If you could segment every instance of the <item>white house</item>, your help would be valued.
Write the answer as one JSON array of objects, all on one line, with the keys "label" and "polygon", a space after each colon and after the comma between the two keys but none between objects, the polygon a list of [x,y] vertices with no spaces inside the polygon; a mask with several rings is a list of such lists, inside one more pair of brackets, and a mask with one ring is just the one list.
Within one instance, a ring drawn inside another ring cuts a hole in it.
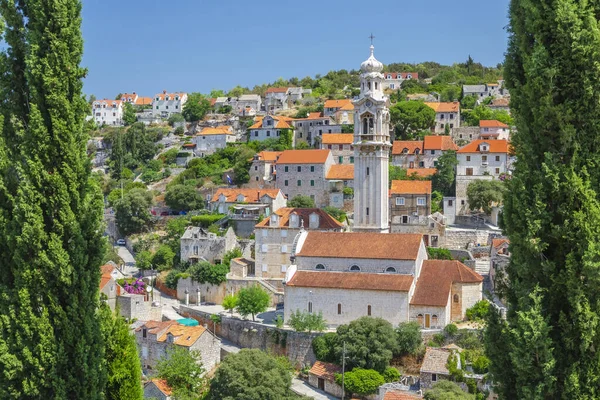
[{"label": "white house", "polygon": [[[277,139],[281,136],[281,131],[285,129],[293,129],[292,122],[292,118],[281,116],[268,115],[263,117],[256,117],[255,122],[248,130],[248,141],[263,141],[267,139]],[[294,139],[294,135],[292,133],[292,139]]]},{"label": "white house", "polygon": [[207,127],[202,129],[202,131],[195,136],[192,141],[197,145],[194,151],[196,155],[202,157],[214,153],[216,150],[225,148],[228,142],[229,143],[235,142],[236,137],[231,126],[219,126],[215,127]]},{"label": "white house", "polygon": [[249,173],[250,179],[247,186],[253,188],[263,188],[267,187],[271,188],[274,186],[275,172],[275,164],[277,159],[281,154],[283,152],[269,151],[263,151],[256,154],[253,158]]},{"label": "white house", "polygon": [[510,140],[510,129],[508,125],[496,120],[480,120],[479,126],[480,128],[480,138],[485,139]]},{"label": "white house", "polygon": [[257,112],[261,111],[262,104],[262,100],[260,96],[255,94],[245,94],[235,99],[235,103],[231,106],[236,112],[240,116],[255,116]]},{"label": "white house", "polygon": [[387,89],[393,90],[397,90],[401,88],[401,84],[406,80],[412,79],[417,80],[419,79],[418,73],[414,72],[404,72],[396,73],[392,72],[384,73],[384,80],[382,84],[384,90]]},{"label": "white house", "polygon": [[137,106],[151,106],[152,104],[152,98],[148,97],[141,97],[135,92],[130,93],[125,93],[121,95],[121,101]]},{"label": "white house", "polygon": [[333,117],[339,125],[350,124],[354,124],[354,106],[351,99],[342,99],[340,100],[326,100],[324,104],[324,115]]},{"label": "white house", "polygon": [[440,134],[445,133],[445,126],[448,125],[451,134],[454,128],[460,127],[460,102],[425,102],[424,104],[432,108],[436,112],[434,132]]},{"label": "white house", "polygon": [[289,106],[288,87],[282,87],[278,88],[274,87],[266,89],[265,96],[265,101],[264,103],[266,112],[273,112],[283,110],[288,110]]},{"label": "white house", "polygon": [[171,114],[176,113],[181,113],[184,105],[188,98],[187,94],[182,92],[176,93],[169,93],[168,94],[166,90],[161,93],[155,95],[153,99],[152,106],[154,116],[159,116],[163,118],[168,118]]},{"label": "white house", "polygon": [[95,100],[92,105],[92,112],[95,123],[99,126],[105,125],[112,126],[123,126],[123,104],[121,100],[115,100],[103,99],[101,100]]},{"label": "white house", "polygon": [[256,211],[256,215],[262,214],[267,216],[281,208],[286,206],[287,201],[280,189],[265,189],[261,190],[251,189],[240,189],[218,188],[210,200],[209,208],[213,211],[217,211],[220,213],[228,213],[231,206],[235,209],[233,213],[238,213],[238,207],[240,212],[247,210]]},{"label": "white house", "polygon": [[343,134],[326,134],[322,135],[321,144],[321,149],[327,149],[331,151],[334,159],[337,164],[354,164],[354,149],[353,145],[354,139],[354,134]]}]

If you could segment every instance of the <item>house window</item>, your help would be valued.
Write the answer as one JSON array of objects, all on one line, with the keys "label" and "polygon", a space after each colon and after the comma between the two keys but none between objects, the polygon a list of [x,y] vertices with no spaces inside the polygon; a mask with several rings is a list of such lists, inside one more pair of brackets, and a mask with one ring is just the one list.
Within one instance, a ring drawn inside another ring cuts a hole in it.
[{"label": "house window", "polygon": [[281,248],[281,252],[283,253],[287,253],[287,245],[282,245]]},{"label": "house window", "polygon": [[402,206],[405,205],[405,198],[403,197],[396,197],[396,205]]},{"label": "house window", "polygon": [[454,119],[454,114],[450,114],[449,117],[450,119]]},{"label": "house window", "polygon": [[287,230],[281,230],[281,237],[284,238],[282,237],[286,237],[288,236],[287,234]]},{"label": "house window", "polygon": [[297,180],[297,186],[301,186],[301,180]]},{"label": "house window", "polygon": [[466,175],[468,176],[472,176],[473,174],[473,168],[466,168]]},{"label": "house window", "polygon": [[397,272],[395,268],[393,267],[390,267],[386,268],[385,272],[388,273],[393,273]]},{"label": "house window", "polygon": [[437,326],[438,324],[438,316],[434,314],[433,314],[431,318],[432,318],[431,323],[432,321],[432,326]]},{"label": "house window", "polygon": [[485,156],[482,156],[482,161],[487,162],[487,156],[483,155]]},{"label": "house window", "polygon": [[262,237],[267,237],[268,235],[268,231],[267,229],[263,229],[262,232]]},{"label": "house window", "polygon": [[288,186],[288,180],[285,180],[284,182],[284,186]]},{"label": "house window", "polygon": [[500,174],[500,168],[495,168],[495,174]]},{"label": "house window", "polygon": [[261,250],[264,254],[265,253],[268,251],[268,245],[266,244],[262,244],[261,246]]},{"label": "house window", "polygon": [[314,188],[314,180],[310,180],[310,186],[313,186]]},{"label": "house window", "polygon": [[285,172],[288,172],[288,166],[285,166],[284,169]]},{"label": "house window", "polygon": [[393,83],[389,85],[390,89],[395,89],[395,83],[394,85]]},{"label": "house window", "polygon": [[370,316],[371,316],[371,305],[368,305],[367,310],[367,315]]},{"label": "house window", "polygon": [[266,136],[269,137],[270,136],[270,132],[268,129],[266,132]]},{"label": "house window", "polygon": [[495,161],[499,162],[500,160],[500,156],[495,156]]},{"label": "house window", "polygon": [[454,303],[458,303],[459,301],[459,295],[457,294],[456,293],[453,297],[453,299]]},{"label": "house window", "polygon": [[310,169],[311,172],[314,172],[315,171],[315,167],[313,166],[311,166]]},{"label": "house window", "polygon": [[369,213],[369,209],[367,206],[366,210],[366,214],[368,217]]},{"label": "house window", "polygon": [[357,265],[353,265],[350,267],[350,271],[360,271],[360,267]]},{"label": "house window", "polygon": [[308,302],[308,312],[311,313],[313,312],[313,306],[312,302]]},{"label": "house window", "polygon": [[338,156],[338,164],[343,164],[343,156]]},{"label": "house window", "polygon": [[448,206],[451,207],[453,206],[453,200],[448,200]]},{"label": "house window", "polygon": [[423,314],[418,314],[417,317],[417,321],[420,326],[424,325],[423,324]]},{"label": "house window", "polygon": [[145,327],[142,331],[142,336],[143,338],[147,338],[147,330]]},{"label": "house window", "polygon": [[354,161],[354,156],[350,156],[350,163],[352,163],[353,165]]},{"label": "house window", "polygon": [[298,166],[297,168],[297,172],[301,172],[301,166]]},{"label": "house window", "polygon": [[424,162],[422,161],[419,162],[419,167],[422,168],[424,167]]},{"label": "house window", "polygon": [[325,270],[325,266],[322,264],[317,264],[315,268],[317,270]]},{"label": "house window", "polygon": [[262,267],[262,272],[267,272],[268,270],[268,265],[266,264],[262,264],[261,269]]},{"label": "house window", "polygon": [[417,200],[417,205],[420,206],[425,206],[426,204],[426,198],[422,197],[418,197]]},{"label": "house window", "polygon": [[461,200],[461,206],[464,206],[465,204],[465,200]]},{"label": "house window", "polygon": [[328,149],[331,150],[332,149],[332,145],[328,145]]},{"label": "house window", "polygon": [[281,272],[286,272],[287,270],[287,265],[282,265],[281,268]]},{"label": "house window", "polygon": [[471,161],[471,157],[470,156],[466,156],[466,161]]},{"label": "house window", "polygon": [[432,374],[431,378],[432,382],[437,382],[437,374],[433,373]]},{"label": "house window", "polygon": [[369,173],[370,171],[368,166],[366,169],[366,175],[369,176]]},{"label": "house window", "polygon": [[257,165],[256,167],[255,165],[255,171],[259,170],[258,169]]},{"label": "house window", "polygon": [[435,150],[431,150],[431,155],[435,155]]},{"label": "house window", "polygon": [[337,311],[338,315],[341,315],[342,311],[342,308],[341,303],[338,303],[337,307]]},{"label": "house window", "polygon": [[403,217],[402,215],[402,222],[403,224],[407,224],[408,222],[408,216],[404,215]]}]

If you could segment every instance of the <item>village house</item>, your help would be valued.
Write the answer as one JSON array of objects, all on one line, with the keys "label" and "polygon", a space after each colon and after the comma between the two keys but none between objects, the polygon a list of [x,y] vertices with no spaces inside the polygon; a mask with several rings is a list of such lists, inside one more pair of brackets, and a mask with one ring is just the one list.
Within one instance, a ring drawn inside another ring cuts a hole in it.
[{"label": "village house", "polygon": [[148,97],[141,97],[135,92],[130,93],[132,94],[126,93],[122,94],[120,99],[122,102],[131,104],[135,106],[146,106],[150,107],[152,104],[152,98]]},{"label": "village house", "polygon": [[504,89],[503,82],[474,85],[463,85],[463,97],[469,96],[473,96],[477,98],[477,104],[480,104],[485,98],[490,97],[503,97],[508,95],[508,90]]},{"label": "village house", "polygon": [[360,232],[346,233],[303,231],[296,237],[291,259],[293,263],[288,269],[285,280],[285,321],[296,310],[312,313],[322,312],[324,318],[331,327],[346,324],[363,316],[381,317],[394,325],[408,321],[417,321],[424,328],[442,328],[452,321],[464,320],[466,309],[482,298],[482,277],[458,261],[428,260],[426,249],[421,234],[374,233]]},{"label": "village house", "polygon": [[338,124],[343,125],[354,124],[354,106],[351,99],[343,99],[341,100],[326,100],[324,104],[324,115],[333,117]]},{"label": "village house", "polygon": [[162,118],[167,118],[171,115],[175,113],[181,113],[186,102],[188,97],[186,93],[180,92],[173,93],[169,93],[168,94],[166,90],[161,93],[155,95],[153,99],[152,106],[152,112],[154,116],[158,116]]},{"label": "village house", "polygon": [[281,208],[255,226],[255,257],[257,269],[252,272],[254,276],[266,279],[283,279],[290,263],[290,255],[292,250],[294,239],[301,230],[336,231],[343,231],[343,225],[320,208]]},{"label": "village house", "polygon": [[436,112],[434,132],[438,134],[444,134],[446,125],[449,127],[450,133],[452,133],[453,129],[460,127],[460,102],[425,102],[424,104],[430,107]]},{"label": "village house", "polygon": [[323,134],[321,141],[321,149],[326,149],[330,150],[336,164],[354,164],[354,149],[353,144],[354,138],[354,134],[344,134],[340,133],[338,134]]},{"label": "village house", "polygon": [[143,370],[153,370],[160,359],[168,355],[168,350],[176,346],[178,346],[188,351],[199,351],[204,369],[208,372],[212,371],[220,362],[221,342],[214,334],[202,326],[184,326],[173,320],[161,322],[157,321],[147,321],[135,330],[135,335],[140,355]]},{"label": "village house", "polygon": [[298,195],[310,196],[318,207],[323,207],[329,204],[329,185],[326,178],[329,170],[334,163],[330,150],[285,150],[279,157],[276,163],[276,187],[282,190],[288,200],[293,198]]},{"label": "village house", "polygon": [[338,208],[343,208],[346,197],[344,193],[344,188],[354,188],[354,165],[350,164],[333,164],[329,169],[326,176],[326,179],[328,183],[329,201],[328,205]]},{"label": "village house", "polygon": [[256,154],[253,158],[249,173],[250,177],[247,186],[251,188],[273,188],[275,183],[275,163],[282,152],[278,151],[263,151]]},{"label": "village house", "polygon": [[505,111],[510,114],[510,108],[509,104],[510,102],[509,98],[497,98],[492,101],[488,106],[488,108],[489,108],[496,111],[501,110],[501,111]]},{"label": "village house", "polygon": [[480,130],[479,138],[485,140],[493,139],[498,140],[510,140],[510,128],[508,125],[496,120],[480,120],[479,124]]},{"label": "village house", "polygon": [[265,95],[265,109],[268,113],[272,113],[277,111],[286,110],[289,108],[289,104],[288,87],[271,87],[266,90]]},{"label": "village house", "polygon": [[450,349],[427,347],[426,351],[420,371],[420,386],[422,390],[430,389],[433,385],[442,380],[450,380],[450,373],[447,367],[448,361],[451,356],[456,358],[456,362],[460,367],[460,357]]},{"label": "village house", "polygon": [[115,100],[104,99],[100,100],[95,100],[92,105],[92,113],[95,124],[101,126],[105,125],[110,126],[123,126],[123,104],[121,100]]},{"label": "village house", "polygon": [[213,264],[219,264],[227,252],[233,250],[237,245],[237,238],[232,228],[228,228],[226,232],[223,236],[219,236],[200,227],[188,226],[180,239],[180,259],[182,263],[188,263],[193,264],[202,261],[207,261]]},{"label": "village house", "polygon": [[172,388],[167,384],[166,380],[162,379],[152,379],[144,384],[144,399],[165,400],[171,400]]},{"label": "village house", "polygon": [[382,84],[383,89],[398,90],[401,88],[402,83],[406,80],[412,80],[410,79],[418,80],[419,78],[418,73],[414,72],[404,72],[396,73],[392,72],[384,73],[384,80]]},{"label": "village house", "polygon": [[236,112],[238,116],[255,116],[257,112],[261,111],[262,105],[262,100],[260,96],[256,94],[244,94],[235,99],[235,103],[232,107]]},{"label": "village house", "polygon": [[314,112],[309,114],[306,118],[294,119],[292,122],[295,129],[295,139],[297,144],[301,141],[305,142],[311,146],[314,146],[315,142],[320,141],[323,134],[337,133],[341,133],[341,125],[336,125],[332,117],[326,116],[319,112]]},{"label": "village house", "polygon": [[336,383],[334,375],[342,373],[342,368],[336,364],[328,363],[320,361],[316,361],[309,371],[308,374],[309,378],[308,381],[309,385],[334,396],[341,399],[343,390],[341,386]]},{"label": "village house", "polygon": [[[268,115],[263,117],[256,117],[254,124],[248,128],[248,141],[263,141],[269,139],[279,139],[282,130],[288,129],[293,130],[292,121],[293,119],[288,117]],[[294,145],[294,135],[292,132],[292,145]]]},{"label": "village house", "polygon": [[445,136],[429,135],[424,137],[424,141],[397,141],[393,142],[392,153],[392,165],[401,167],[405,169],[422,168],[435,168],[437,165],[437,161],[443,153],[450,150],[455,151],[459,149],[454,143],[451,136]]},{"label": "village house", "polygon": [[410,177],[415,176],[419,178],[427,179],[431,179],[432,176],[437,172],[437,168],[407,168],[406,171],[407,176]]},{"label": "village house", "polygon": [[289,87],[287,90],[287,94],[289,102],[292,103],[298,102],[302,100],[303,99],[305,95],[309,95],[312,93],[312,89],[304,89],[301,87]]},{"label": "village house", "polygon": [[[224,214],[237,214],[246,213],[250,218],[250,214],[263,215],[267,216],[281,208],[286,206],[287,201],[284,195],[280,189],[266,189],[262,190],[252,189],[230,188],[220,188],[209,198],[209,210]],[[256,213],[250,213],[253,209]]]},{"label": "village house", "polygon": [[119,294],[120,287],[117,285],[116,280],[123,275],[112,265],[110,264],[106,264],[101,267],[100,294],[106,297],[105,301],[113,311],[115,309],[116,303],[116,299]]},{"label": "village house", "polygon": [[196,146],[194,150],[195,155],[201,157],[212,154],[216,151],[226,147],[228,143],[232,143],[236,141],[236,137],[232,126],[219,126],[215,127],[204,127],[192,140]]},{"label": "village house", "polygon": [[[383,385],[379,387],[380,393],[376,400],[422,400],[423,396],[417,394],[409,391],[394,389],[385,390],[382,394],[381,391],[386,389],[386,385]],[[388,385],[394,385],[393,384],[387,384]]]}]

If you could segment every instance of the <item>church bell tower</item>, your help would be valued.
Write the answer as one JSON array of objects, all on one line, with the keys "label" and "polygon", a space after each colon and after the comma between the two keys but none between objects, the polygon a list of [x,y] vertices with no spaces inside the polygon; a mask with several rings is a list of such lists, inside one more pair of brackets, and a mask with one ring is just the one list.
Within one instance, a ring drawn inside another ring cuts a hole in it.
[{"label": "church bell tower", "polygon": [[389,233],[389,206],[388,189],[390,141],[389,128],[390,119],[389,108],[389,99],[384,95],[382,85],[384,78],[382,73],[383,64],[374,57],[374,46],[370,45],[370,58],[361,64],[360,86],[360,96],[353,103],[355,108],[354,115],[354,138],[353,142],[354,152],[354,224],[352,231]]}]

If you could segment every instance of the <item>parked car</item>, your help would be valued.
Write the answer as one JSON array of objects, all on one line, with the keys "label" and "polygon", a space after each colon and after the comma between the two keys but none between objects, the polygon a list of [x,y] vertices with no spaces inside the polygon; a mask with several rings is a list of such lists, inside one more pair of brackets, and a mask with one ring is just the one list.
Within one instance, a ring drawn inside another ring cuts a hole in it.
[{"label": "parked car", "polygon": [[167,211],[163,211],[159,214],[162,216],[169,216],[169,212]]},{"label": "parked car", "polygon": [[126,243],[125,239],[118,239],[116,242],[117,245],[121,246],[125,246],[126,244]]}]

